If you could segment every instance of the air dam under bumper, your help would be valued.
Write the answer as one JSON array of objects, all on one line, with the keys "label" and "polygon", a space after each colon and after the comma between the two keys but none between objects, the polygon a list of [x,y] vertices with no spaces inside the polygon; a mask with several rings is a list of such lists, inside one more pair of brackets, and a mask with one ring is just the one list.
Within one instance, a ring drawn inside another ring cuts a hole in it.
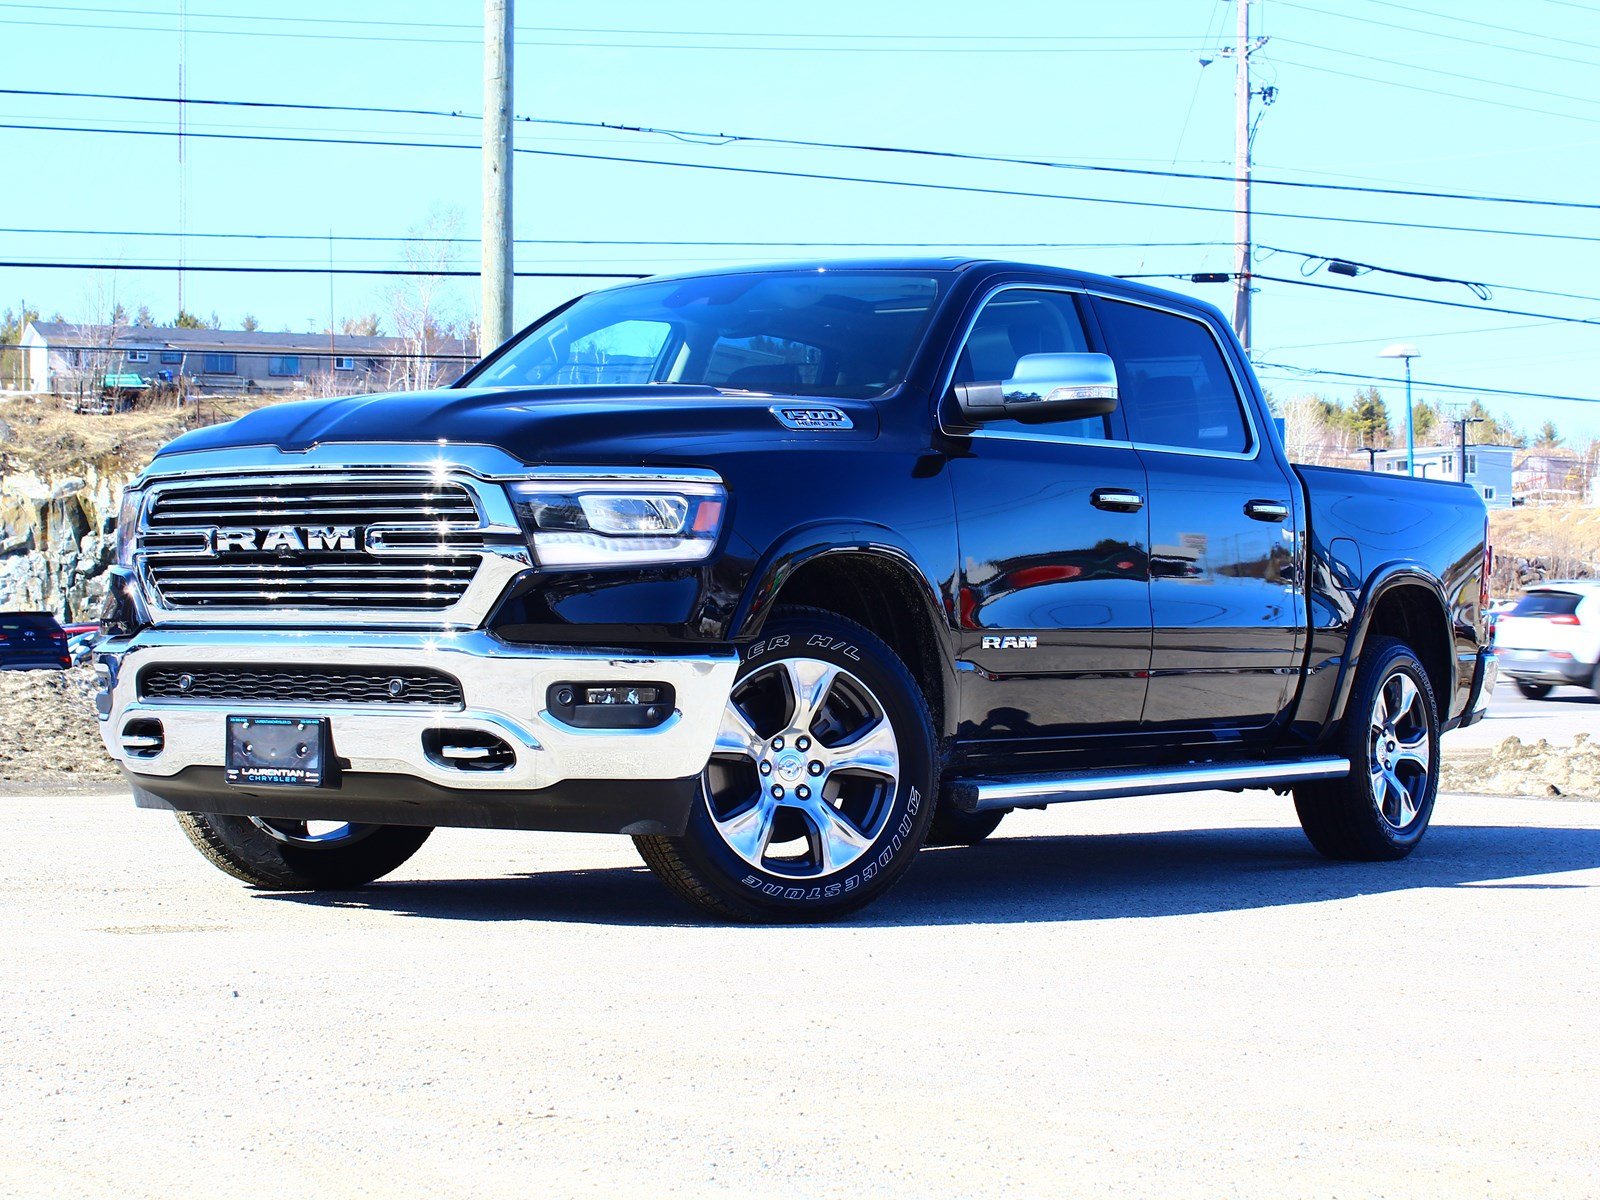
[{"label": "air dam under bumper", "polygon": [[[148,629],[97,654],[104,690],[98,699],[103,740],[132,783],[140,806],[267,817],[337,819],[426,825],[680,834],[696,792],[695,781],[709,758],[738,664],[734,650],[688,655],[627,653],[507,643],[486,632],[177,630]],[[442,670],[461,682],[463,704],[460,708],[396,703],[317,703],[140,698],[140,678],[153,667],[238,669],[265,663],[311,670],[330,667]],[[327,717],[330,725],[329,787],[240,787],[223,781],[228,714]],[[580,729],[561,722],[544,707],[550,685],[571,682],[668,684],[675,694],[675,712],[651,729]],[[441,732],[490,735],[510,747],[515,761],[496,771],[442,761],[425,745],[425,735]],[[151,733],[147,721],[160,722],[159,750],[123,741]]]}]

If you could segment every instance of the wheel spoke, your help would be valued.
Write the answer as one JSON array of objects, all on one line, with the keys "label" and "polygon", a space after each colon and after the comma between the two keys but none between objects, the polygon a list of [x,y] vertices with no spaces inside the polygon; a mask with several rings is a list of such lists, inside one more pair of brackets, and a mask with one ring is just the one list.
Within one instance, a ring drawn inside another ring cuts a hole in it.
[{"label": "wheel spoke", "polygon": [[717,734],[713,753],[720,755],[734,755],[755,758],[759,755],[761,739],[742,709],[730,698],[725,707],[721,725]]},{"label": "wheel spoke", "polygon": [[1394,761],[1396,766],[1402,763],[1414,764],[1425,776],[1430,767],[1430,747],[1428,734],[1425,730],[1413,738],[1400,739]]},{"label": "wheel spoke", "polygon": [[758,864],[764,855],[771,838],[776,805],[764,794],[754,799],[749,806],[729,818],[717,821],[718,827],[727,844],[748,861]]},{"label": "wheel spoke", "polygon": [[851,742],[832,751],[824,760],[831,771],[859,770],[892,776],[898,776],[900,762],[897,743],[892,726],[886,717],[881,717],[868,731]]},{"label": "wheel spoke", "polygon": [[816,830],[818,855],[822,872],[830,872],[853,860],[870,844],[870,840],[842,813],[825,802],[819,800],[811,803],[805,810]]},{"label": "wheel spoke", "polygon": [[1395,681],[1398,686],[1398,703],[1393,712],[1393,722],[1397,724],[1410,714],[1420,695],[1420,691],[1412,680],[1404,674],[1396,674]]},{"label": "wheel spoke", "polygon": [[1417,807],[1414,797],[1397,775],[1391,770],[1388,774],[1389,783],[1395,795],[1396,811],[1396,826],[1402,828],[1410,823],[1416,817]]},{"label": "wheel spoke", "polygon": [[791,659],[784,662],[790,681],[794,707],[789,724],[794,729],[809,730],[823,706],[840,670],[837,666],[814,659]]}]

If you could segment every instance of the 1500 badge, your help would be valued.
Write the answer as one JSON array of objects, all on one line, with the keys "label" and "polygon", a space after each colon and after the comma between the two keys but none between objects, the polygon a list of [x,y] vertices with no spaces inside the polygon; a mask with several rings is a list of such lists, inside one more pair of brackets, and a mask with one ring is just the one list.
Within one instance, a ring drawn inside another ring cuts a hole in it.
[{"label": "1500 badge", "polygon": [[794,406],[774,405],[770,410],[779,423],[789,429],[799,431],[844,430],[853,428],[853,422],[847,414],[838,408],[823,406]]}]

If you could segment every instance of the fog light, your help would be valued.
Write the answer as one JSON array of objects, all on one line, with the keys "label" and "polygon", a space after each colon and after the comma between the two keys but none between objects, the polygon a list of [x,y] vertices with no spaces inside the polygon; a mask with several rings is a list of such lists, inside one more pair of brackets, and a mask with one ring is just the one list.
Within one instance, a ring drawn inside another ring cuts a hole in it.
[{"label": "fog light", "polygon": [[674,692],[670,686],[662,683],[620,683],[605,681],[567,682],[552,685],[547,694],[547,704],[550,715],[564,723],[579,728],[602,729],[649,729],[663,724],[674,712]]}]

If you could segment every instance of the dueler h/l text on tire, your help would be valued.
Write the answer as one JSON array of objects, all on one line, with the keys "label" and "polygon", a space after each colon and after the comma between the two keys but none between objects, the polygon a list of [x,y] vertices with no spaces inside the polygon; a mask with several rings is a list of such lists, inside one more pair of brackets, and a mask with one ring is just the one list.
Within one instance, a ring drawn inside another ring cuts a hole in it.
[{"label": "dueler h/l text on tire", "polygon": [[934,734],[927,704],[905,666],[883,642],[856,623],[816,609],[785,609],[773,614],[759,640],[746,651],[685,836],[643,836],[634,839],[645,862],[678,895],[718,915],[752,921],[816,920],[842,915],[883,894],[905,871],[925,839],[937,796]]}]

